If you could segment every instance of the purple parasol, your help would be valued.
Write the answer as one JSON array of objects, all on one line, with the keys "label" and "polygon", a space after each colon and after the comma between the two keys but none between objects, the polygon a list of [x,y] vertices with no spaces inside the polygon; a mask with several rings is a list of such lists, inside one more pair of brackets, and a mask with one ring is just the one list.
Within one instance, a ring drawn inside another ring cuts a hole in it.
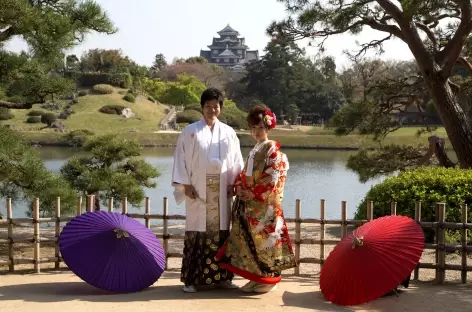
[{"label": "purple parasol", "polygon": [[152,231],[137,221],[127,216],[117,213],[100,211],[83,214],[72,219],[63,229],[59,239],[59,248],[65,263],[80,278],[91,285],[104,290],[121,293],[135,292],[147,288],[156,282],[164,271],[166,260],[165,253],[160,242]]}]

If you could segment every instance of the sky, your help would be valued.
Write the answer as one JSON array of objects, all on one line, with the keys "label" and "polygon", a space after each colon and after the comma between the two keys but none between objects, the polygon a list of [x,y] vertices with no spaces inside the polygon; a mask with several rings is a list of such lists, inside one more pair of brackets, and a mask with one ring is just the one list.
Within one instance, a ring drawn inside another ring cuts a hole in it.
[{"label": "sky", "polygon": [[[199,55],[201,49],[206,49],[217,32],[229,24],[246,38],[246,43],[250,49],[257,49],[261,55],[269,39],[265,31],[269,24],[274,20],[283,20],[287,15],[284,5],[274,0],[114,0],[96,0],[107,12],[109,16],[119,30],[115,35],[89,34],[84,42],[78,45],[67,54],[79,55],[90,49],[121,49],[123,53],[141,65],[151,66],[155,55],[159,53],[163,53],[169,63],[174,57],[183,58]],[[373,30],[367,30],[357,36],[346,35],[338,35],[328,39],[325,45],[326,49],[325,55],[335,56],[338,70],[350,64],[343,53],[345,49],[356,50],[356,41],[365,42],[382,38],[383,34]],[[385,45],[386,53],[380,58],[385,59],[409,60],[413,57],[406,44],[397,39]],[[26,44],[20,39],[14,38],[7,44],[6,48],[13,51],[18,52],[27,48]],[[299,42],[299,46],[307,48],[307,56],[314,57],[319,54],[317,48],[308,46],[306,42]]]}]

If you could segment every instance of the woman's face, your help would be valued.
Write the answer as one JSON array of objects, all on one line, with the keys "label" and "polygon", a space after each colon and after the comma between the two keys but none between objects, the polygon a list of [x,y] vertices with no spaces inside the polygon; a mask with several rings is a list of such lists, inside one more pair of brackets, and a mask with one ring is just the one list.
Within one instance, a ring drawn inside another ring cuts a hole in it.
[{"label": "woman's face", "polygon": [[259,124],[251,126],[251,133],[253,137],[254,138],[258,141],[263,141],[267,139],[269,130],[268,129],[262,120]]}]

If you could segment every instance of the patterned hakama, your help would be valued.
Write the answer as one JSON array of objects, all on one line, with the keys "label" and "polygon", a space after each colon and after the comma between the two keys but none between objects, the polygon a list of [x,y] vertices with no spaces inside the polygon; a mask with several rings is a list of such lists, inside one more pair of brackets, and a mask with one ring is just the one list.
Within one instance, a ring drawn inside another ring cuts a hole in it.
[{"label": "patterned hakama", "polygon": [[207,174],[206,185],[207,193],[206,232],[190,231],[186,231],[185,235],[181,275],[181,280],[186,286],[195,285],[209,285],[216,284],[233,279],[233,273],[219,268],[215,260],[215,256],[220,247],[222,246],[229,235],[229,231],[224,231],[220,230],[219,203],[220,179],[219,174],[215,175]]}]

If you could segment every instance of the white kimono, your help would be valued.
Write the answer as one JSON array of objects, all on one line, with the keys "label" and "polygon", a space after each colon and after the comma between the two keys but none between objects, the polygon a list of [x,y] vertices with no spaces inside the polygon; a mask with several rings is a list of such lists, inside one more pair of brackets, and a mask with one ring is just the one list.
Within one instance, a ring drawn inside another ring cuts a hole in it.
[{"label": "white kimono", "polygon": [[[216,154],[218,155],[221,162],[220,179],[220,194],[219,199],[220,213],[219,217],[220,221],[220,230],[229,230],[230,225],[231,209],[233,198],[227,198],[227,187],[234,184],[235,180],[244,167],[244,161],[241,153],[239,140],[234,130],[227,125],[219,121],[216,122],[213,129],[213,134],[203,118],[200,121],[189,125],[184,128],[178,139],[174,157],[174,161],[172,179],[172,184],[175,188],[174,195],[176,201],[179,205],[185,200],[186,212],[186,231],[193,231],[206,232],[206,176],[210,165],[209,154],[215,155],[214,150],[209,148],[211,144],[216,145],[219,149]],[[193,200],[185,196],[182,184],[186,184],[194,186],[199,198]]]}]

